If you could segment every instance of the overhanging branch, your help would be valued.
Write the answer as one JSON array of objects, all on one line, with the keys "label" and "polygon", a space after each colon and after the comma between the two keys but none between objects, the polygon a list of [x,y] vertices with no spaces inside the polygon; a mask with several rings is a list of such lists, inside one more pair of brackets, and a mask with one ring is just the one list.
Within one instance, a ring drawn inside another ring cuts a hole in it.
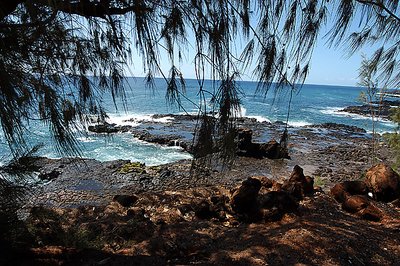
[{"label": "overhanging branch", "polygon": [[400,17],[397,15],[391,10],[387,7],[380,1],[360,0],[355,0],[358,2],[362,4],[374,6],[378,7],[385,11],[391,17],[395,19],[399,22],[400,22]]},{"label": "overhanging branch", "polygon": [[123,15],[132,12],[138,14],[152,11],[152,9],[144,5],[144,3],[140,1],[136,1],[131,3],[132,4],[127,4],[126,1],[120,1],[121,7],[116,7],[115,5],[111,5],[111,0],[102,0],[98,2],[94,2],[89,0],[83,0],[76,2],[67,1],[61,0],[36,0],[36,2],[50,7],[56,10],[71,14],[74,14],[87,17],[94,17],[105,18],[109,15]]}]

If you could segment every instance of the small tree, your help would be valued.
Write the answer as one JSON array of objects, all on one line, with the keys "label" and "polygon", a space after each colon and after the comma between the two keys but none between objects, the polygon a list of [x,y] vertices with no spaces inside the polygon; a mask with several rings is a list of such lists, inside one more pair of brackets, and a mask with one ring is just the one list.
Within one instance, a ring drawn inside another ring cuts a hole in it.
[{"label": "small tree", "polygon": [[359,97],[361,101],[365,104],[369,105],[369,108],[372,121],[372,136],[371,145],[372,149],[371,154],[372,163],[375,164],[377,157],[377,146],[379,141],[379,137],[377,138],[376,130],[377,122],[379,121],[381,112],[382,104],[384,97],[385,88],[379,88],[378,80],[375,76],[377,72],[377,68],[376,64],[364,56],[360,67],[359,76],[360,80],[358,84],[366,89],[361,92]]},{"label": "small tree", "polygon": [[392,113],[393,113],[391,117],[392,121],[396,123],[397,125],[396,129],[394,133],[391,133],[385,134],[385,138],[388,142],[390,148],[391,147],[394,153],[395,157],[395,166],[396,168],[400,168],[400,117],[400,108],[398,107],[392,109]]}]

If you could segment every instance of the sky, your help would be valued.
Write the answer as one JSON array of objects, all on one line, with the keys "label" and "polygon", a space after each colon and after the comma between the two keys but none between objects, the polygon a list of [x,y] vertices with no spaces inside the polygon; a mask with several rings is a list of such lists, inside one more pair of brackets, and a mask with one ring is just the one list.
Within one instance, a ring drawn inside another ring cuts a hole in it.
[{"label": "sky", "polygon": [[[374,49],[364,49],[355,54],[350,57],[347,56],[343,48],[328,48],[322,39],[315,48],[311,62],[311,68],[305,83],[308,84],[336,85],[345,86],[357,86],[358,80],[358,74],[362,59],[362,55],[363,53],[368,55],[372,53]],[[188,59],[180,65],[184,78],[195,78],[194,68],[192,60]],[[139,64],[130,67],[129,73],[136,77],[141,77],[145,75],[141,65]],[[168,73],[169,63],[167,59],[164,59],[161,64],[162,68]],[[243,80],[252,80],[251,74],[241,76]],[[141,62],[139,56],[134,62]]]},{"label": "sky", "polygon": [[[309,74],[305,82],[307,84],[337,85],[342,86],[358,86],[358,75],[361,64],[363,54],[367,55],[367,57],[375,51],[377,47],[369,47],[361,49],[361,50],[349,57],[346,52],[344,47],[334,48],[329,48],[326,42],[326,38],[323,37],[327,31],[327,29],[322,30],[316,46],[314,50],[311,62],[311,66]],[[195,76],[193,58],[189,50],[189,54],[179,66],[185,78],[196,78]],[[142,66],[139,62],[141,62],[141,58],[138,56],[133,61],[137,63],[128,69],[128,75],[132,75],[136,77],[141,77],[145,76]],[[161,68],[164,69],[164,73],[168,73],[168,69],[170,68],[170,62],[166,56],[162,56],[161,63]],[[254,77],[249,73],[242,75],[242,80],[254,80]],[[357,15],[354,21],[358,21]],[[355,28],[351,28],[350,31],[355,30]],[[189,42],[192,40],[189,36]],[[329,24],[327,28],[330,28]]]}]

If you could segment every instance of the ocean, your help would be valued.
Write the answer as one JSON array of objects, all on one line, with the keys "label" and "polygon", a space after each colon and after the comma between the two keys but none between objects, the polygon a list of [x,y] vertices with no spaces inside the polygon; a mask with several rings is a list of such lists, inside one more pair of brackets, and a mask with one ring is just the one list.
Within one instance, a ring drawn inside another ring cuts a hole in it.
[{"label": "ocean", "polygon": [[[363,104],[358,101],[359,94],[365,89],[358,87],[353,87],[318,85],[305,85],[294,93],[290,111],[289,126],[300,127],[308,125],[330,122],[356,126],[372,132],[372,120],[367,117],[339,111],[347,106]],[[124,110],[122,101],[117,99],[117,111],[110,94],[103,94],[104,105],[109,116],[109,123],[137,125],[144,120],[150,120],[152,114],[167,114],[196,113],[199,101],[198,90],[198,82],[194,80],[186,80],[186,92],[185,97],[190,100],[182,99],[182,109],[168,104],[165,97],[166,85],[163,79],[155,79],[155,89],[146,88],[143,78],[126,78],[126,110]],[[83,132],[77,132],[79,142],[83,157],[96,159],[102,161],[121,159],[144,162],[148,165],[158,165],[192,157],[188,154],[183,152],[177,147],[165,147],[140,141],[128,133],[119,133],[106,136]],[[290,91],[284,90],[275,94],[273,87],[267,94],[257,93],[257,82],[241,81],[239,85],[242,92],[241,115],[263,121],[273,122],[278,121],[286,121]],[[42,143],[43,147],[38,151],[38,155],[53,158],[60,157],[51,141],[47,127],[41,123],[33,122],[27,125],[28,132],[27,139],[31,146]],[[391,121],[381,120],[376,123],[376,132],[381,133],[394,131],[396,127]],[[4,135],[0,132],[0,163],[4,163],[10,156],[10,152],[5,143]],[[212,81],[205,81],[205,88],[210,91],[214,90]],[[172,121],[164,118],[160,122]],[[129,119],[133,121],[123,122]]]}]

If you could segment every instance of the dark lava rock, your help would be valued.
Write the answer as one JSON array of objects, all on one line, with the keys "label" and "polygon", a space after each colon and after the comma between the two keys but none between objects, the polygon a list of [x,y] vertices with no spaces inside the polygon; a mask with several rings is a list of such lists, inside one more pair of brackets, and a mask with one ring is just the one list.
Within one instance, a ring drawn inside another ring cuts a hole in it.
[{"label": "dark lava rock", "polygon": [[283,158],[290,159],[287,148],[282,145],[275,140],[271,140],[266,143],[256,143],[252,142],[252,137],[253,131],[249,129],[245,128],[238,129],[238,150],[240,150],[236,153],[240,156],[244,156],[248,157],[259,158],[280,159]]},{"label": "dark lava rock", "polygon": [[201,219],[210,219],[216,216],[216,214],[211,205],[207,200],[204,200],[194,206],[194,211],[196,216]]},{"label": "dark lava rock", "polygon": [[269,178],[265,176],[255,176],[251,177],[254,178],[260,180],[262,187],[266,188],[269,189],[267,188],[272,188],[273,186],[276,182],[277,181],[272,180]]},{"label": "dark lava rock", "polygon": [[116,195],[115,197],[114,195],[113,201],[114,201],[118,202],[121,206],[126,207],[131,207],[138,199],[138,197],[134,195]]},{"label": "dark lava rock", "polygon": [[398,174],[389,166],[385,164],[381,163],[372,167],[367,171],[366,176],[366,184],[370,190],[373,194],[374,198],[379,201],[389,202],[394,200],[399,197],[400,193],[400,178]]},{"label": "dark lava rock", "polygon": [[342,183],[346,191],[352,195],[367,195],[369,191],[367,186],[365,182],[363,181],[345,181],[343,182]]},{"label": "dark lava rock", "polygon": [[272,209],[272,208],[276,208],[278,209],[280,213],[286,213],[295,212],[298,208],[299,205],[295,198],[287,192],[285,191],[272,191],[267,193],[260,198],[260,204],[261,208]]},{"label": "dark lava rock", "polygon": [[227,204],[229,203],[229,199],[227,196],[221,195],[219,196],[212,196],[208,202],[208,200],[204,200],[199,203],[194,205],[193,209],[195,213],[196,216],[201,219],[207,219],[216,218],[220,220],[221,221],[226,220],[226,213],[228,209]]},{"label": "dark lava rock", "polygon": [[97,133],[115,133],[119,131],[119,130],[116,126],[116,124],[110,124],[106,122],[102,123],[104,124],[93,125],[95,126],[89,126],[88,129],[89,131]]},{"label": "dark lava rock", "polygon": [[370,205],[370,201],[369,200],[366,196],[358,195],[354,195],[346,198],[347,199],[343,202],[342,207],[344,210],[350,213],[355,213],[360,211],[366,208]]},{"label": "dark lava rock", "polygon": [[247,180],[243,181],[241,186],[233,192],[230,204],[231,204],[232,208],[235,212],[242,213],[246,213],[253,212],[257,207],[257,199],[259,191],[261,187],[261,183],[260,180],[253,178],[248,178]]},{"label": "dark lava rock", "polygon": [[53,180],[59,177],[61,173],[60,171],[53,169],[55,170],[53,170],[49,172],[41,172],[38,176],[39,179],[44,180]]},{"label": "dark lava rock", "polygon": [[281,159],[283,158],[290,159],[287,149],[281,146],[282,145],[275,140],[270,140],[269,142],[260,145],[260,149],[262,156],[271,159]]},{"label": "dark lava rock", "polygon": [[365,129],[354,126],[346,125],[347,124],[332,123],[328,122],[330,123],[323,123],[323,124],[307,126],[307,127],[316,128],[323,128],[331,130],[336,130],[349,132],[356,133],[366,133],[366,131]]},{"label": "dark lava rock", "polygon": [[282,219],[283,215],[287,213],[294,213],[298,210],[299,204],[296,198],[290,193],[286,191],[271,191],[267,193],[259,196],[259,211],[260,215],[263,220],[272,221],[277,221]]},{"label": "dark lava rock", "polygon": [[349,106],[339,111],[357,114],[365,116],[371,116],[372,112],[373,112],[377,114],[379,113],[380,118],[391,119],[392,114],[391,110],[394,106],[398,106],[400,105],[400,101],[393,101],[385,100],[381,101],[377,101],[373,102],[373,105],[366,104],[357,106]]},{"label": "dark lava rock", "polygon": [[369,204],[366,208],[358,212],[357,215],[366,220],[378,222],[382,219],[383,215],[381,210],[375,206],[371,204]]},{"label": "dark lava rock", "polygon": [[314,182],[313,178],[304,176],[303,170],[300,166],[296,165],[295,165],[290,177],[282,186],[282,189],[288,192],[292,195],[298,199],[302,199],[305,195],[308,195],[313,194],[314,190],[313,186]]},{"label": "dark lava rock", "polygon": [[335,186],[331,188],[331,193],[335,200],[341,203],[343,203],[346,199],[348,197],[352,195],[362,195],[366,196],[368,193],[368,188],[365,182],[363,181],[344,181],[344,182],[336,184]]}]

